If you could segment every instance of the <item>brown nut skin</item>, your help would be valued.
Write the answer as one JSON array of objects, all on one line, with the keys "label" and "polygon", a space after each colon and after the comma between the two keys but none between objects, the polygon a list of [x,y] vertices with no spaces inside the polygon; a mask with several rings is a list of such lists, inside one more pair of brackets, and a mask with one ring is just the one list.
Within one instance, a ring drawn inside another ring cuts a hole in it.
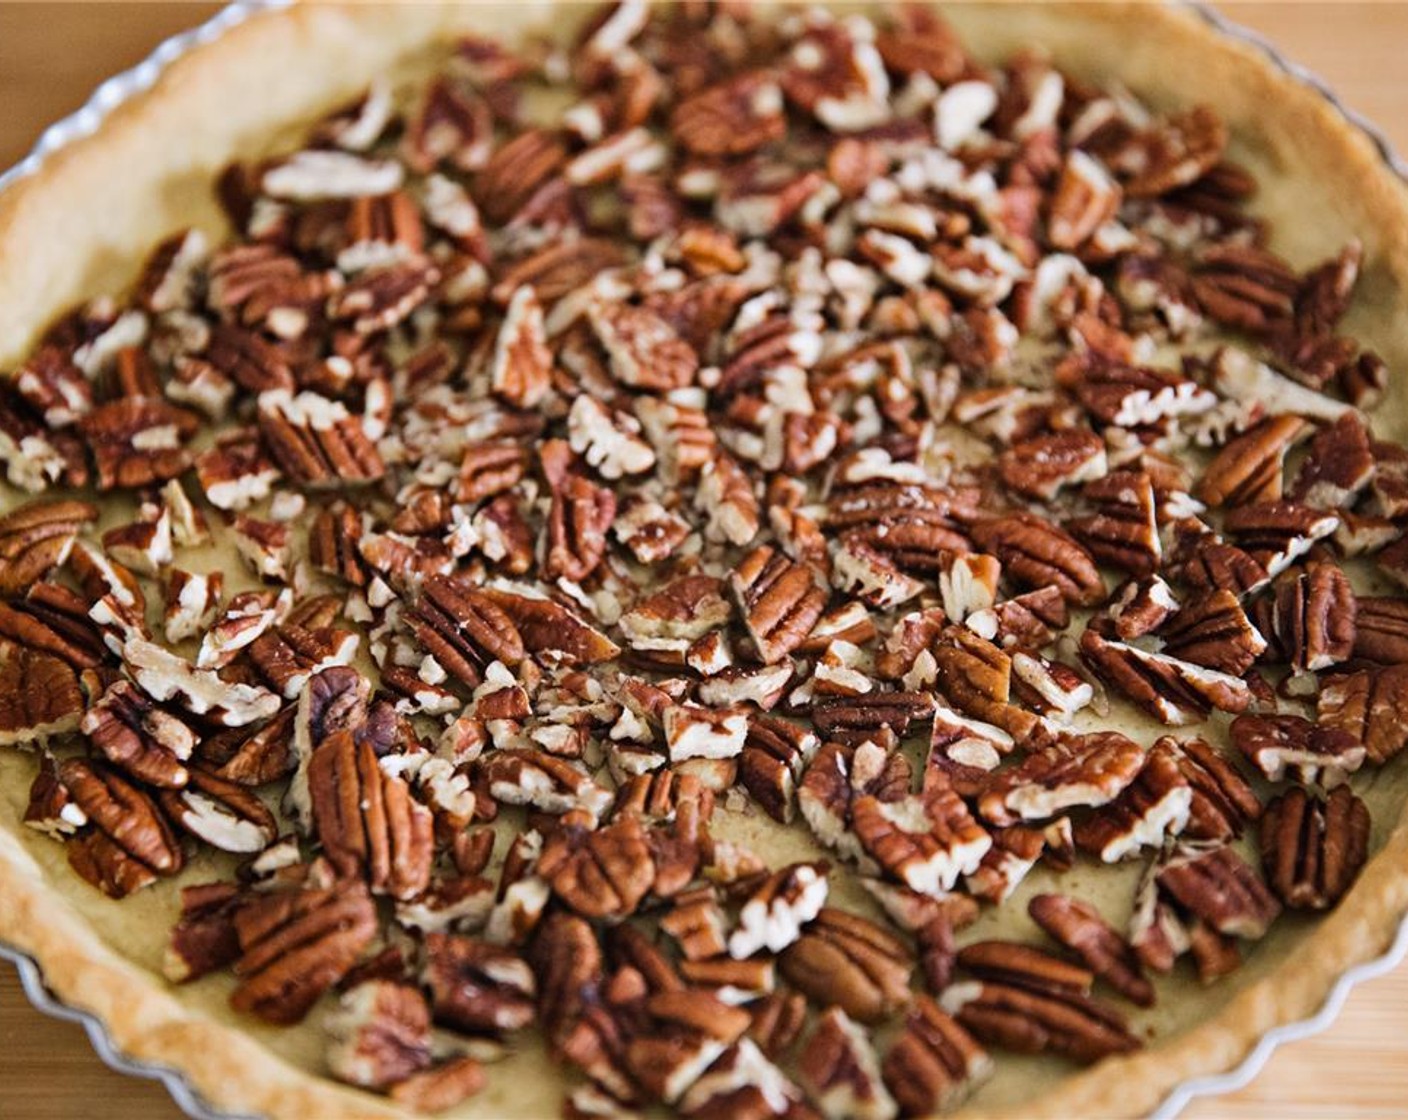
[{"label": "brown nut skin", "polygon": [[990,1074],[994,1065],[986,1051],[964,1028],[931,998],[919,995],[906,1019],[904,1029],[883,1061],[883,1077],[905,1117],[927,1116],[950,1107],[974,1084]]}]

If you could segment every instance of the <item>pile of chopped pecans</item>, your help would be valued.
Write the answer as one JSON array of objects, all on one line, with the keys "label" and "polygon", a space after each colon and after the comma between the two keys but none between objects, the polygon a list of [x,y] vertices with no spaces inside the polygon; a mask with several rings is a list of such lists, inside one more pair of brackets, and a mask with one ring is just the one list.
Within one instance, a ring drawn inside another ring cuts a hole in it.
[{"label": "pile of chopped pecans", "polygon": [[[1111,995],[1145,1008],[1180,955],[1206,980],[1229,972],[1284,908],[1333,907],[1367,858],[1369,813],[1347,782],[1408,744],[1408,600],[1355,589],[1408,578],[1408,448],[1375,438],[1364,413],[1383,393],[1383,362],[1336,329],[1356,282],[1358,246],[1303,274],[1273,253],[1217,114],[1202,106],[1159,117],[1126,91],[1093,89],[1030,52],[984,67],[928,8],[902,8],[888,25],[800,10],[768,23],[727,2],[660,9],[625,0],[592,18],[569,51],[463,39],[442,71],[405,99],[382,85],[317,125],[307,149],[224,173],[217,190],[238,236],[219,248],[186,231],[155,250],[128,302],[96,301],[61,318],[0,394],[0,459],[13,486],[68,495],[30,500],[0,519],[0,741],[41,748],[26,821],[63,844],[77,873],[115,898],[180,872],[195,849],[233,853],[230,878],[185,887],[167,967],[175,982],[232,969],[235,1007],[271,1023],[297,1023],[331,992],[329,1071],[417,1108],[447,1108],[485,1084],[483,1062],[531,1027],[580,1075],[567,1114],[593,1117],[662,1101],[690,1117],[908,1117],[947,1107],[993,1066],[985,1047],[1093,1061],[1140,1045]],[[1060,871],[1078,861],[1147,864],[1126,930],[1074,896],[1037,894],[1028,907],[1051,944],[959,940],[982,906],[1001,906],[1038,864]],[[750,814],[809,832],[835,859],[774,867],[718,827]],[[827,904],[841,866],[875,898],[868,915]],[[1138,743],[1108,726],[1127,706],[1176,731]],[[136,519],[100,531],[96,492],[136,497]],[[545,122],[528,111],[543,87],[570,95]],[[237,550],[244,573],[214,567],[212,541]],[[1261,874],[1236,841],[1259,822]]]}]

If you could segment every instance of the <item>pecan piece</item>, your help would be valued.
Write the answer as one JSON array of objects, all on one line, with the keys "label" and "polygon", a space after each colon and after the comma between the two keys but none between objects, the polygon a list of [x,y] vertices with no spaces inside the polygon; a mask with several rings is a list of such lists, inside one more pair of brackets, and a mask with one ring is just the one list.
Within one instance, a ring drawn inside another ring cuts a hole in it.
[{"label": "pecan piece", "polygon": [[889,875],[919,893],[939,898],[954,887],[960,875],[973,875],[994,841],[972,817],[963,801],[952,789],[937,789],[921,798],[913,795],[897,801],[884,802],[872,795],[859,797],[851,804],[851,826],[863,850]]},{"label": "pecan piece", "polygon": [[827,594],[817,583],[809,566],[792,562],[768,546],[759,546],[742,560],[730,578],[730,587],[743,615],[750,639],[759,658],[769,664],[782,660],[807,638],[826,606]]},{"label": "pecan piece", "polygon": [[233,967],[239,982],[229,999],[236,1010],[278,1025],[299,1023],[325,991],[347,974],[377,933],[375,906],[364,884],[357,882],[317,883],[315,869],[309,882],[253,895],[235,914],[234,921],[240,954]]},{"label": "pecan piece", "polygon": [[326,1058],[330,1071],[341,1081],[366,1088],[385,1089],[428,1067],[432,1063],[430,1014],[425,998],[416,988],[386,979],[365,981],[345,991],[335,1009],[326,1017],[325,1026],[329,1036]]},{"label": "pecan piece", "polygon": [[433,1017],[437,1023],[459,1031],[496,1034],[521,1029],[535,1018],[536,980],[528,964],[513,951],[469,937],[431,931],[424,941],[425,964],[422,978],[429,990]]},{"label": "pecan piece", "polygon": [[1348,659],[1355,649],[1357,602],[1348,578],[1336,564],[1328,562],[1311,562],[1302,569],[1283,572],[1273,583],[1271,590],[1271,629],[1280,652],[1296,672],[1318,672]]},{"label": "pecan piece", "polygon": [[183,852],[166,818],[155,801],[139,787],[127,781],[109,765],[70,757],[58,765],[58,780],[94,827],[69,841],[69,861],[79,875],[115,899],[155,882],[158,876],[176,874],[184,864]]},{"label": "pecan piece", "polygon": [[769,76],[760,71],[737,76],[722,84],[696,93],[680,103],[671,115],[671,130],[676,142],[696,155],[710,157],[730,157],[748,154],[782,138],[786,130],[781,90]]},{"label": "pecan piece", "polygon": [[883,1060],[883,1077],[905,1117],[927,1116],[948,1109],[974,1084],[990,1074],[993,1064],[987,1053],[964,1028],[928,996],[918,995],[906,1019],[903,1031]]},{"label": "pecan piece", "polygon": [[1028,513],[1017,513],[1002,517],[980,520],[971,528],[972,539],[980,548],[997,556],[1007,574],[1022,587],[1034,589],[1056,586],[1067,601],[1075,605],[1092,606],[1104,599],[1106,590],[1093,558],[1074,538],[1044,518]]},{"label": "pecan piece", "polygon": [[737,927],[729,938],[728,951],[735,960],[742,960],[765,948],[772,953],[779,953],[798,940],[804,927],[820,913],[827,897],[829,887],[826,877],[826,864],[795,864],[762,877],[761,882],[751,886],[739,911]]},{"label": "pecan piece", "polygon": [[53,655],[0,640],[0,745],[29,744],[81,729],[87,703],[77,675],[70,664]]},{"label": "pecan piece", "polygon": [[1154,751],[1173,751],[1181,775],[1193,790],[1184,834],[1191,840],[1226,841],[1241,836],[1244,825],[1260,816],[1263,808],[1254,791],[1232,763],[1203,738],[1190,738],[1180,742],[1170,737],[1164,737],[1154,744]]},{"label": "pecan piece", "polygon": [[294,395],[284,388],[263,392],[259,398],[259,424],[261,435],[273,458],[292,481],[309,488],[328,489],[367,483],[380,479],[385,474],[385,465],[361,418],[350,413],[342,403],[306,390]]},{"label": "pecan piece", "polygon": [[79,532],[98,517],[98,509],[90,503],[71,500],[56,501],[32,501],[16,507],[0,518],[0,594],[8,596],[22,594],[54,568],[66,562]]},{"label": "pecan piece", "polygon": [[587,917],[624,917],[634,912],[656,881],[656,865],[639,818],[630,815],[600,830],[591,829],[591,816],[577,809],[564,814],[559,827],[547,840],[536,870],[568,906]]},{"label": "pecan piece", "polygon": [[1293,909],[1325,910],[1337,904],[1355,880],[1367,859],[1370,825],[1368,806],[1346,786],[1339,786],[1322,801],[1299,788],[1290,789],[1268,804],[1262,818],[1260,842],[1263,869],[1270,887],[1286,906]]},{"label": "pecan piece", "polygon": [[547,553],[542,572],[547,577],[580,581],[594,572],[605,556],[608,543],[608,533],[616,514],[616,498],[613,491],[596,485],[576,470],[574,455],[568,443],[562,440],[548,440],[541,445],[538,452],[541,466],[552,493],[552,502],[548,520]]},{"label": "pecan piece", "polygon": [[161,788],[176,789],[186,785],[190,774],[184,763],[190,759],[197,743],[197,735],[187,723],[158,707],[129,681],[122,679],[114,682],[82,717],[79,727],[103,756],[135,778]]},{"label": "pecan piece", "polygon": [[1152,576],[1162,561],[1162,547],[1159,536],[1156,499],[1152,480],[1145,471],[1120,470],[1086,484],[1082,491],[1083,499],[1094,504],[1098,512],[1071,519],[1066,526],[1067,530],[1086,547],[1097,561],[1117,567],[1139,577]]},{"label": "pecan piece", "polygon": [[1079,643],[1081,657],[1094,674],[1150,715],[1173,727],[1203,721],[1212,708],[1232,712],[1244,711],[1251,702],[1250,688],[1241,678],[1160,653],[1149,652],[1130,644],[1109,641],[1092,629],[1086,629]]},{"label": "pecan piece", "polygon": [[1089,997],[1092,974],[1029,946],[1010,942],[986,941],[966,946],[959,954],[959,964],[980,979],[950,985],[941,998],[942,1007],[979,1040],[1022,1053],[1050,1052],[1087,1064],[1107,1056],[1139,1049],[1140,1044],[1115,1010]]},{"label": "pecan piece", "polygon": [[700,362],[692,348],[666,321],[647,308],[621,303],[596,302],[588,308],[588,320],[609,361],[612,374],[622,385],[664,393],[693,384]]},{"label": "pecan piece", "polygon": [[799,1080],[823,1114],[831,1120],[892,1120],[898,1107],[882,1079],[880,1062],[866,1032],[839,1008],[829,1008],[820,1016],[798,1059]]},{"label": "pecan piece", "polygon": [[454,576],[432,574],[422,585],[420,601],[407,614],[407,621],[423,648],[455,679],[470,687],[481,684],[484,668],[493,660],[514,666],[523,660],[525,651],[521,635],[504,609],[485,592]]},{"label": "pecan piece", "polygon": [[92,451],[97,472],[97,486],[103,490],[136,488],[164,482],[183,473],[191,465],[191,455],[184,445],[201,426],[197,415],[158,398],[148,397],[124,397],[99,406],[78,421],[78,428]]},{"label": "pecan piece", "polygon": [[1209,595],[1196,597],[1175,612],[1168,622],[1157,628],[1157,634],[1164,642],[1163,651],[1173,657],[1234,676],[1243,675],[1266,649],[1266,640],[1250,621],[1236,596],[1230,590],[1220,589]]},{"label": "pecan piece", "polygon": [[1346,413],[1337,420],[1321,429],[1310,441],[1306,455],[1290,493],[1292,499],[1315,508],[1327,510],[1343,510],[1352,505],[1357,495],[1369,485],[1375,474],[1376,462],[1370,447],[1370,437],[1363,418],[1355,413]]},{"label": "pecan piece", "polygon": [[1075,827],[1074,838],[1077,845],[1109,864],[1136,854],[1146,847],[1159,848],[1167,835],[1179,835],[1187,827],[1195,794],[1180,765],[1182,760],[1173,740],[1166,737],[1154,745],[1147,754],[1138,776],[1114,802],[1083,820]]},{"label": "pecan piece", "polygon": [[1408,746],[1408,727],[1401,715],[1408,700],[1408,665],[1395,665],[1387,668],[1365,670],[1334,676],[1325,682],[1317,698],[1317,714],[1320,727],[1346,732],[1364,746],[1368,760],[1377,765],[1383,764]]},{"label": "pecan piece", "polygon": [[278,822],[263,802],[244,785],[226,779],[195,766],[190,770],[188,783],[179,790],[163,790],[160,795],[161,803],[172,820],[191,834],[220,850],[238,853],[258,853],[268,847],[278,836]]},{"label": "pecan piece", "polygon": [[1385,665],[1408,663],[1408,603],[1401,599],[1361,596],[1356,601],[1354,657]]},{"label": "pecan piece", "polygon": [[1144,762],[1144,751],[1131,740],[1114,731],[1072,737],[1029,756],[1016,765],[998,772],[977,801],[980,815],[992,823],[1003,826],[1053,817],[1062,810],[1074,806],[1103,806],[1116,798],[1137,777]]},{"label": "pecan piece", "polygon": [[1283,466],[1286,452],[1310,430],[1305,421],[1294,415],[1285,414],[1271,417],[1227,443],[1209,465],[1194,489],[1194,496],[1211,506],[1231,506],[1280,501],[1283,494]]},{"label": "pecan piece", "polygon": [[542,306],[532,286],[524,285],[515,291],[509,301],[496,340],[490,366],[490,380],[493,393],[514,407],[527,409],[537,407],[550,388],[553,360],[547,345]]},{"label": "pecan piece", "polygon": [[358,740],[350,730],[333,733],[314,750],[308,763],[308,784],[315,830],[329,860],[342,878],[364,878],[371,890],[401,900],[416,897],[429,884],[433,854],[433,818],[429,810],[414,799],[406,782],[381,768],[369,740]]},{"label": "pecan piece", "polygon": [[1366,747],[1350,733],[1332,726],[1324,726],[1293,715],[1260,715],[1243,714],[1234,719],[1229,729],[1233,744],[1271,781],[1292,780],[1305,785],[1319,785],[1328,790],[1347,781],[1350,774],[1358,770],[1366,757]]},{"label": "pecan piece", "polygon": [[1139,959],[1124,938],[1090,905],[1077,899],[1055,894],[1042,894],[1033,897],[1027,906],[1030,917],[1053,939],[1075,952],[1092,972],[1139,1007],[1152,1007],[1155,997],[1153,987],[1144,975]]},{"label": "pecan piece", "polygon": [[217,882],[185,887],[181,891],[181,916],[173,929],[163,962],[163,974],[174,983],[184,983],[229,966],[238,958],[240,951],[232,916],[243,898],[243,889],[236,883]]},{"label": "pecan piece", "polygon": [[1280,911],[1280,906],[1253,870],[1232,848],[1224,846],[1207,852],[1178,855],[1157,872],[1158,886],[1189,912],[1220,934],[1256,940],[1263,936]]},{"label": "pecan piece", "polygon": [[905,945],[875,924],[853,914],[832,908],[824,908],[800,939],[786,949],[780,960],[782,974],[800,991],[820,1005],[836,1005],[853,1018],[866,1023],[875,1023],[909,1003],[912,962]]},{"label": "pecan piece", "polygon": [[1064,487],[1077,485],[1103,477],[1108,469],[1104,439],[1090,430],[1071,429],[1063,431],[1035,436],[1017,443],[998,457],[998,473],[1003,483],[1016,494],[1046,502],[1051,502]]}]

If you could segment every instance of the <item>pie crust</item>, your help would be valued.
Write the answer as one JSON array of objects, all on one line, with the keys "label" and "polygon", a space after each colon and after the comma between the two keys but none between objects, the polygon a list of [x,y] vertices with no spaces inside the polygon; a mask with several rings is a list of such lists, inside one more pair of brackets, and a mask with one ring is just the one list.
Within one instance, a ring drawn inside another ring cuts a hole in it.
[{"label": "pie crust", "polygon": [[[253,157],[289,138],[288,125],[305,123],[358,93],[368,75],[412,65],[442,33],[470,29],[511,40],[519,30],[565,23],[551,2],[509,4],[310,6],[260,14],[172,64],[153,89],[116,109],[97,134],[55,153],[37,173],[0,195],[0,366],[18,360],[53,314],[83,298],[124,287],[149,245],[181,226],[220,227],[208,184],[230,159]],[[1276,250],[1298,265],[1331,256],[1351,234],[1364,241],[1364,276],[1347,325],[1395,369],[1408,365],[1408,192],[1370,141],[1316,91],[1283,72],[1253,47],[1221,36],[1191,10],[1141,4],[960,7],[945,13],[980,58],[1038,43],[1069,71],[1124,83],[1154,106],[1206,101],[1228,122],[1236,157],[1259,174],[1263,189],[1255,208],[1275,217]],[[100,1018],[118,1048],[137,1059],[177,1067],[204,1098],[220,1110],[276,1116],[398,1116],[393,1105],[308,1073],[279,1055],[281,1035],[231,1019],[220,999],[197,1002],[162,981],[148,954],[134,961],[123,950],[139,944],[142,923],[172,924],[174,891],[159,887],[119,907],[94,897],[19,822],[26,783],[9,780],[22,764],[0,754],[0,939],[36,958],[57,997]],[[1344,970],[1385,950],[1408,907],[1408,779],[1401,764],[1376,773],[1368,792],[1375,815],[1374,856],[1337,910],[1312,927],[1283,922],[1199,1024],[1144,1050],[1059,1079],[1020,1104],[972,1104],[970,1111],[1056,1117],[1146,1113],[1184,1079],[1231,1068],[1270,1028],[1313,1015]],[[1376,416],[1390,438],[1408,436],[1408,391],[1395,382]],[[470,1104],[494,1114],[537,1104],[487,1093]]]}]

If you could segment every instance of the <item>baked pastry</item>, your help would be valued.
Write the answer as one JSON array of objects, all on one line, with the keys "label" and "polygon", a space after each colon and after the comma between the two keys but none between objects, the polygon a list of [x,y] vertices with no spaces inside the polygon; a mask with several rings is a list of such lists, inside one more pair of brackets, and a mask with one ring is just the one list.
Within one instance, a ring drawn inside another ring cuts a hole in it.
[{"label": "baked pastry", "polygon": [[[1184,13],[1159,9],[956,9],[953,29],[923,8],[866,20],[625,4],[585,19],[565,53],[514,36],[543,12],[495,8],[491,43],[486,9],[313,9],[261,16],[175,66],[159,87],[0,201],[0,355],[14,358],[0,456],[18,496],[1,527],[5,755],[0,756],[0,935],[36,955],[62,997],[97,1011],[124,1050],[178,1065],[220,1107],[295,1116],[456,1107],[468,1115],[590,1113],[663,1101],[690,1115],[919,1115],[960,1105],[1026,1114],[1147,1110],[1183,1076],[1227,1066],[1270,1026],[1312,1010],[1339,971],[1383,945],[1403,912],[1396,695],[1402,660],[1401,463],[1388,370],[1402,362],[1403,195],[1368,144],[1318,99]],[[1314,925],[1280,913],[1335,908]]]}]

